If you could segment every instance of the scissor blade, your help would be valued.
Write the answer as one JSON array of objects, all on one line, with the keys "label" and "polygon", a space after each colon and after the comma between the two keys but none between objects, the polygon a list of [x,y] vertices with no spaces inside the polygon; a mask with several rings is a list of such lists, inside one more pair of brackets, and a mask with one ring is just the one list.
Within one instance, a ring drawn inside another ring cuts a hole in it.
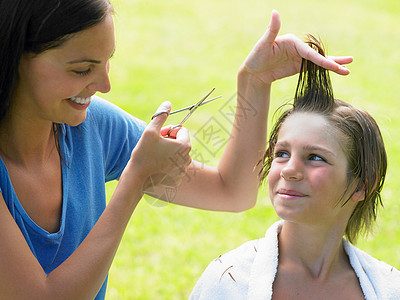
[{"label": "scissor blade", "polygon": [[[170,115],[181,112],[186,110],[190,110],[196,106],[196,104],[180,109],[174,111],[169,113],[169,115]],[[217,97],[207,100],[201,103],[199,106],[201,106],[217,99],[223,97],[221,96],[217,96]]]},{"label": "scissor blade", "polygon": [[182,126],[184,122],[188,121],[187,120],[197,109],[208,97],[215,89],[215,86],[210,92],[194,105],[189,111],[189,112],[180,123],[179,125]]}]

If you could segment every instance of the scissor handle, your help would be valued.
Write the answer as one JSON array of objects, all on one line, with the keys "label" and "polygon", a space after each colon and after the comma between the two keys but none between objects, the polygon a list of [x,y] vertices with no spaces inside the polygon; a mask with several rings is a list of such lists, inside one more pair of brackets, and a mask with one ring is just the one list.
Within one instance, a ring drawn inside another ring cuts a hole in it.
[{"label": "scissor handle", "polygon": [[175,129],[177,128],[181,128],[183,126],[180,124],[176,125],[171,126],[171,128],[170,128],[165,136],[166,137],[170,136],[171,132]]},{"label": "scissor handle", "polygon": [[209,96],[215,89],[215,86],[210,92],[194,105],[189,108],[189,112],[179,124],[177,125],[172,126],[167,133],[166,136],[169,136],[173,129],[177,128],[182,127],[183,123],[187,121],[187,120],[194,112],[198,107],[202,105],[202,104]]}]

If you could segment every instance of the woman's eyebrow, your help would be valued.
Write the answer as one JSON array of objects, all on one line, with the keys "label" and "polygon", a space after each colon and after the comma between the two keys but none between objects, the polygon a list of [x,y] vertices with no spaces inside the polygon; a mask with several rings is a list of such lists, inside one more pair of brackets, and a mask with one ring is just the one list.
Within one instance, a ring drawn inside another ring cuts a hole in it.
[{"label": "woman's eyebrow", "polygon": [[67,64],[72,64],[83,63],[87,62],[96,64],[100,64],[102,62],[98,60],[88,59],[78,59],[80,60],[75,60],[67,62]]},{"label": "woman's eyebrow", "polygon": [[[86,63],[102,64],[100,60],[89,59],[83,58],[85,59],[80,59],[69,61],[66,63],[69,64]],[[112,58],[115,52],[115,49],[114,49],[110,57],[110,59]]]}]

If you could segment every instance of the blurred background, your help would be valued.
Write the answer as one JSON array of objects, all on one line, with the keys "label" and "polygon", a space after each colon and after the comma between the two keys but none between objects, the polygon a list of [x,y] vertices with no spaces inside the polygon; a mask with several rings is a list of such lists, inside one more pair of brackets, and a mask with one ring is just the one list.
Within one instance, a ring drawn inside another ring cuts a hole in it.
[{"label": "blurred background", "polygon": [[[222,94],[222,98],[199,109],[186,125],[191,135],[193,159],[215,166],[230,132],[232,117],[229,112],[235,108],[237,70],[253,46],[266,29],[273,8],[281,13],[282,25],[280,34],[293,33],[302,38],[309,32],[321,38],[329,55],[354,55],[354,61],[349,67],[351,74],[347,77],[331,74],[336,97],[368,110],[376,119],[381,127],[388,153],[389,167],[383,194],[384,209],[380,211],[374,235],[357,243],[358,247],[400,269],[399,195],[400,191],[400,83],[400,0],[342,0],[330,1],[308,0],[206,0],[200,1],[168,0],[112,0],[116,12],[115,19],[117,43],[116,53],[112,59],[110,76],[113,88],[109,94],[101,96],[118,105],[135,116],[148,122],[160,103],[166,100],[172,101],[173,109],[184,107],[203,97],[212,87],[216,87],[215,96]],[[130,222],[110,272],[107,299],[187,299],[198,278],[211,260],[249,240],[263,237],[266,230],[277,218],[269,201],[266,187],[260,189],[258,204],[252,209],[242,213],[209,212],[178,206],[146,197],[139,204]],[[274,82],[271,103],[271,117],[277,107],[294,96],[297,76]],[[203,133],[206,124],[213,126],[219,137],[212,143]],[[170,124],[175,124],[184,116],[180,114],[166,120]],[[107,184],[108,198],[112,195],[116,183]]]}]

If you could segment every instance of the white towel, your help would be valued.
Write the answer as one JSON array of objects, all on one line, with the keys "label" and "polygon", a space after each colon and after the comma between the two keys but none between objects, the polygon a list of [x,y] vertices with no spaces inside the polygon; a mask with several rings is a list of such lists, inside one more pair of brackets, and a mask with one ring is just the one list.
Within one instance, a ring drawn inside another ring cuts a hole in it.
[{"label": "white towel", "polygon": [[[211,300],[215,299],[222,300],[241,300],[245,299],[254,300],[267,300],[272,298],[272,289],[278,266],[278,235],[284,221],[278,221],[268,229],[264,238],[247,242],[241,246],[221,256],[210,263],[196,284],[189,299]],[[350,263],[359,279],[362,290],[366,300],[400,300],[400,271],[393,267],[376,259],[352,245],[343,238],[344,248],[349,257]]]}]

